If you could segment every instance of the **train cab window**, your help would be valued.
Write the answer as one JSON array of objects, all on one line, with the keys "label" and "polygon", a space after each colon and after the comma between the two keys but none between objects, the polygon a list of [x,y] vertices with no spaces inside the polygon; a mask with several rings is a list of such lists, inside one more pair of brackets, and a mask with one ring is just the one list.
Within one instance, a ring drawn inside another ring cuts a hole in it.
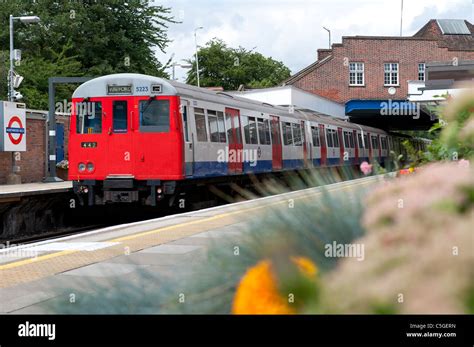
[{"label": "train cab window", "polygon": [[354,139],[353,133],[349,133],[350,146],[351,148],[355,148]]},{"label": "train cab window", "polygon": [[301,125],[299,124],[292,124],[293,130],[293,134],[294,140],[293,144],[296,146],[302,146],[302,138]]},{"label": "train cab window", "polygon": [[200,108],[194,108],[195,120],[196,129],[197,137],[197,141],[202,142],[206,142],[208,141],[206,125],[206,120],[205,116],[204,109]]},{"label": "train cab window", "polygon": [[128,118],[127,115],[128,114],[127,109],[127,101],[121,100],[119,101],[113,101],[113,132],[116,133],[126,133],[127,131]]},{"label": "train cab window", "polygon": [[362,141],[362,137],[361,134],[358,133],[357,136],[358,140],[358,144],[359,148],[362,148],[360,149],[364,148],[363,145]]},{"label": "train cab window", "polygon": [[76,134],[100,134],[102,131],[102,102],[80,102],[76,104],[75,110],[76,112]]},{"label": "train cab window", "polygon": [[259,136],[260,144],[263,145],[269,145],[270,143],[270,136],[269,131],[268,120],[260,119],[262,118],[257,118],[257,123]]},{"label": "train cab window", "polygon": [[368,135],[366,134],[364,134],[364,138],[365,148],[368,149],[370,145],[369,141],[368,140]]},{"label": "train cab window", "polygon": [[169,100],[162,100],[150,99],[148,100],[143,100],[139,102],[139,106],[140,132],[169,132],[170,128],[170,104]]},{"label": "train cab window", "polygon": [[283,123],[283,133],[284,145],[292,145],[293,141],[291,126],[291,123]]},{"label": "train cab window", "polygon": [[330,129],[326,129],[327,145],[327,147],[333,147],[333,143],[332,130]]}]

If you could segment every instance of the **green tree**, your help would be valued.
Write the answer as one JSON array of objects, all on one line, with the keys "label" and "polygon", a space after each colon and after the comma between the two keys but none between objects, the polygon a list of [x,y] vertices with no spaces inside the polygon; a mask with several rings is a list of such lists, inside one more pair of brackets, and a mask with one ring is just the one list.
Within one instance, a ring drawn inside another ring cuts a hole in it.
[{"label": "green tree", "polygon": [[[227,90],[236,90],[241,84],[253,88],[262,88],[274,86],[289,77],[291,72],[282,62],[274,60],[270,57],[265,57],[260,53],[240,47],[236,49],[227,46],[226,43],[219,39],[213,39],[207,43],[205,47],[200,48],[198,52],[200,75],[200,85],[204,87],[213,87],[220,86]],[[197,85],[196,66],[195,58],[188,60],[194,67],[188,72],[187,83]]]},{"label": "green tree", "polygon": [[[164,51],[169,41],[167,34],[168,25],[175,22],[170,14],[170,9],[145,0],[131,0],[127,1],[107,0],[98,1],[94,0],[38,0],[34,1],[14,0],[1,3],[0,9],[0,22],[4,23],[0,28],[0,48],[2,48],[0,97],[5,100],[7,91],[6,82],[8,67],[8,51],[9,43],[8,20],[9,15],[19,16],[35,14],[41,18],[41,24],[26,25],[15,21],[15,48],[22,50],[23,62],[14,69],[25,77],[22,85],[18,90],[23,94],[29,108],[44,108],[47,103],[47,78],[54,76],[98,76],[111,73],[132,72],[168,77],[164,70],[167,64],[163,64],[155,57],[155,50]],[[61,87],[58,98],[70,97],[71,91],[75,87]]]}]

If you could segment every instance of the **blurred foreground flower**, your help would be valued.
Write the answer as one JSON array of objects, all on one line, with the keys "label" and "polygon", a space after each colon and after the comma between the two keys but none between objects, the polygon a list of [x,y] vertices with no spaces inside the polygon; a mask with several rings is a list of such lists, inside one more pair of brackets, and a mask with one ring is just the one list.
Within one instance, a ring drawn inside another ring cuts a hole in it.
[{"label": "blurred foreground flower", "polygon": [[372,165],[365,161],[361,163],[360,168],[361,172],[365,175],[369,175],[372,171]]},{"label": "blurred foreground flower", "polygon": [[378,188],[367,199],[363,223],[367,231],[366,235],[357,241],[365,245],[366,260],[359,262],[344,258],[337,269],[321,279],[324,284],[320,300],[323,312],[340,313],[451,313],[474,313],[474,284],[472,280],[472,270],[474,266],[474,237],[473,233],[474,217],[474,174],[472,169],[459,167],[455,162],[425,166],[417,170],[417,175],[408,175]]},{"label": "blurred foreground flower", "polygon": [[[240,282],[235,295],[232,309],[232,313],[237,314],[293,314],[297,313],[295,309],[291,307],[287,297],[283,295],[279,290],[276,276],[272,262],[268,260],[263,260],[248,270]],[[296,264],[299,271],[309,278],[314,277],[317,273],[317,267],[310,259],[303,257],[293,257],[292,262]]]}]

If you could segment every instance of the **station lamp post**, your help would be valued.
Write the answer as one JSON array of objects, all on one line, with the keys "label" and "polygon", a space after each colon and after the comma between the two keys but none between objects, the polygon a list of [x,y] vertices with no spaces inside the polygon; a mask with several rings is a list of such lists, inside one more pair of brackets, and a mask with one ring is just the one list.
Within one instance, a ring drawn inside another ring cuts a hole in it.
[{"label": "station lamp post", "polygon": [[[13,15],[9,15],[9,37],[10,59],[10,67],[8,75],[8,101],[13,102],[16,100],[15,94],[15,90],[14,79],[15,74],[14,69],[14,59],[15,61],[14,52],[14,21],[18,20],[23,23],[28,24],[32,24],[40,22],[40,18],[37,16],[26,16],[14,17]],[[15,152],[12,152],[12,171],[10,179],[11,183],[21,183],[21,176],[17,174],[17,168],[16,157]],[[21,83],[22,77],[18,76],[17,87]]]},{"label": "station lamp post", "polygon": [[15,101],[15,94],[13,82],[14,76],[14,67],[13,69],[14,61],[14,35],[13,37],[14,29],[14,20],[18,20],[23,23],[28,24],[32,24],[40,22],[40,18],[37,16],[25,16],[15,17],[12,15],[10,15],[9,18],[10,43],[10,68],[8,76],[8,101]]},{"label": "station lamp post", "polygon": [[203,29],[202,25],[201,27],[197,27],[194,31],[195,43],[195,52],[196,68],[197,82],[197,86],[200,87],[200,82],[199,69],[198,54],[197,35],[197,31]]}]

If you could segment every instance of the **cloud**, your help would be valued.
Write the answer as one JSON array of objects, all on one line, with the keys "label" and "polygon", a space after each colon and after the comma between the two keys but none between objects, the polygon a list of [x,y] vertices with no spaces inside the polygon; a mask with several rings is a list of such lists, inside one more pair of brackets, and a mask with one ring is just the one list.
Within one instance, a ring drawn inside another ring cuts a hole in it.
[{"label": "cloud", "polygon": [[[328,47],[328,33],[321,28],[327,26],[331,31],[333,43],[341,42],[341,36],[362,35],[399,35],[400,25],[400,1],[392,0],[324,0],[192,0],[163,0],[159,3],[172,9],[174,16],[183,23],[170,26],[169,36],[173,41],[167,49],[166,54],[156,53],[161,61],[167,61],[171,54],[175,53],[175,60],[192,58],[195,50],[194,37],[194,28],[204,26],[203,30],[198,31],[198,44],[203,45],[212,38],[217,37],[222,39],[229,45],[235,47],[240,46],[250,49],[256,47],[256,51],[281,61],[294,73],[315,61],[317,49]],[[471,0],[424,0],[410,1],[404,0],[404,35],[412,35],[431,18],[459,18],[472,20],[471,16],[473,5]],[[186,74],[185,70],[177,68],[176,74],[182,81]]]}]

